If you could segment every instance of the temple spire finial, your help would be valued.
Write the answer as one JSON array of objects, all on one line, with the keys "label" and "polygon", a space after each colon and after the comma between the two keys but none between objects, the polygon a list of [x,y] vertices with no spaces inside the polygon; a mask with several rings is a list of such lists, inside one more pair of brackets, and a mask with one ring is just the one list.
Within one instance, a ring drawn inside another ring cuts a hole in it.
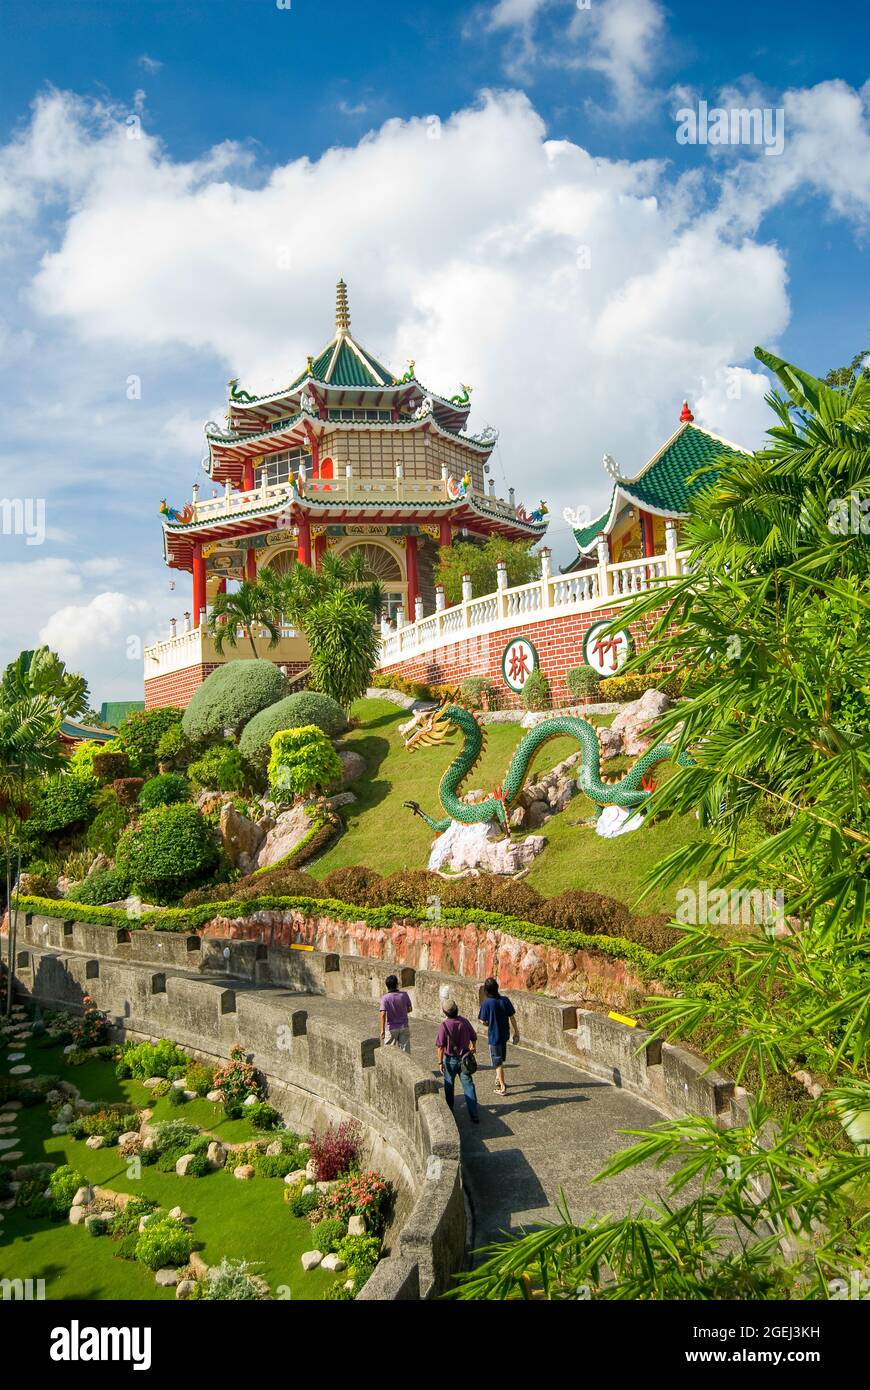
[{"label": "temple spire finial", "polygon": [[681,423],[689,423],[694,420],[694,416],[689,406],[687,401],[684,400],[679,418]]},{"label": "temple spire finial", "polygon": [[340,277],[336,289],[336,332],[350,330],[350,317],[347,290],[344,280]]}]

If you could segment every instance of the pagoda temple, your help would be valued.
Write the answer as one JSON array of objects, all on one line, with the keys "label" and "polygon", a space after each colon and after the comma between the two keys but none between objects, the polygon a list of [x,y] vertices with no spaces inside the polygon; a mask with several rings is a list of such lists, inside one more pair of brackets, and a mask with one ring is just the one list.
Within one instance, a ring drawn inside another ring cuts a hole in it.
[{"label": "pagoda temple", "polygon": [[681,542],[680,526],[688,515],[690,497],[713,480],[709,465],[727,455],[746,455],[737,445],[697,427],[688,403],[684,401],[677,429],[642,468],[630,477],[624,475],[618,463],[607,454],[604,458],[604,466],[612,480],[611,498],[605,511],[593,521],[573,528],[579,554],[563,572],[581,571],[605,561],[614,564],[656,557],[677,549]]},{"label": "pagoda temple", "polygon": [[[191,600],[182,631],[174,619],[169,638],[146,649],[145,679],[147,704],[184,703],[220,658],[203,627],[210,601],[232,581],[255,578],[262,565],[285,569],[298,562],[317,567],[327,549],[342,553],[362,549],[368,576],[379,581],[384,597],[384,624],[398,627],[436,609],[434,568],[438,547],[451,545],[455,536],[486,538],[492,534],[533,543],[546,532],[546,506],[540,502],[531,513],[516,503],[512,489],[501,499],[487,473],[498,433],[489,427],[478,434],[467,433],[471,388],[464,386],[450,398],[437,394],[418,381],[413,360],[398,378],[352,336],[347,287],[342,279],[337,285],[334,335],[287,386],[258,397],[230,380],[226,424],[207,423],[205,470],[213,485],[211,497],[195,484],[191,499],[179,508],[161,503],[165,561],[170,568],[191,574]],[[262,650],[290,675],[305,669],[307,650],[301,636],[287,631],[278,649]]]}]

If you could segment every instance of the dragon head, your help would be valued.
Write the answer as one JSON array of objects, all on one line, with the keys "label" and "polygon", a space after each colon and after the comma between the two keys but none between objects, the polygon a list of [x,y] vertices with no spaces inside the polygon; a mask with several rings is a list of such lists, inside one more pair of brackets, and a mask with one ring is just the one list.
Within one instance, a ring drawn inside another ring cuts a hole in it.
[{"label": "dragon head", "polygon": [[448,695],[439,706],[431,710],[418,711],[410,721],[401,727],[406,751],[413,751],[418,747],[442,743],[454,727],[452,721],[446,714],[448,707],[458,702],[455,695]]}]

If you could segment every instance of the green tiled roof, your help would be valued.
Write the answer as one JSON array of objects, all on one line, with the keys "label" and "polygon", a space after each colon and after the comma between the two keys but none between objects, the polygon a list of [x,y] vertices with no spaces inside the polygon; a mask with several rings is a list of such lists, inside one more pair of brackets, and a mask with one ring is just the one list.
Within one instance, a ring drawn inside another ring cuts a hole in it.
[{"label": "green tiled roof", "polygon": [[707,433],[692,423],[687,423],[649,464],[633,478],[620,478],[614,488],[607,511],[587,527],[574,529],[574,536],[579,549],[584,551],[605,527],[613,509],[615,492],[639,506],[664,515],[684,516],[688,513],[692,497],[715,479],[715,472],[704,472],[697,477],[698,471],[719,458],[744,456],[742,451]]},{"label": "green tiled roof", "polygon": [[608,508],[594,521],[584,528],[575,528],[573,534],[578,547],[582,550],[592,543],[602,530],[610,512],[610,503]]},{"label": "green tiled roof", "polygon": [[60,732],[71,739],[90,740],[103,743],[112,740],[114,735],[111,731],[98,729],[71,719],[65,719],[61,721]]},{"label": "green tiled roof", "polygon": [[109,729],[116,729],[128,714],[144,710],[145,706],[144,700],[131,700],[128,701],[103,702],[100,709],[100,717],[102,721]]},{"label": "green tiled roof", "polygon": [[686,514],[693,495],[710,484],[715,475],[707,472],[694,479],[692,474],[722,456],[741,457],[741,451],[731,447],[690,423],[659,456],[635,479],[621,483],[621,489],[640,503],[675,514]]}]

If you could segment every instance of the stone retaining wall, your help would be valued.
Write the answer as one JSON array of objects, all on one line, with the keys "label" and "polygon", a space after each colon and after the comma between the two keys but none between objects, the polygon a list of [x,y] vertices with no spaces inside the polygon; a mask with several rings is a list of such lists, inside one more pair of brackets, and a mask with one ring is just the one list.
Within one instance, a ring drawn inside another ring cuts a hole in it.
[{"label": "stone retaining wall", "polygon": [[[377,1038],[377,1003],[390,960],[252,941],[122,929],[27,914],[21,923],[17,970],[23,990],[48,1006],[73,1009],[87,992],[132,1036],[169,1037],[205,1057],[224,1058],[236,1041],[252,1054],[288,1120],[308,1129],[320,1120],[350,1113],[365,1125],[372,1145],[372,1159],[396,1184],[400,1192],[393,1249],[364,1289],[364,1299],[432,1297],[445,1288],[464,1261],[465,1225],[457,1133],[432,1076],[408,1056],[382,1049]],[[723,1129],[745,1123],[746,1092],[689,1052],[651,1038],[645,1030],[543,994],[511,990],[522,1046],[602,1078],[653,1105],[669,1118],[691,1113],[712,1117]],[[405,965],[396,969],[420,1016],[439,1017],[441,987],[447,984],[461,1011],[475,1017],[482,992],[482,979]],[[367,1001],[373,1006],[371,1036],[308,1016],[303,993]],[[300,992],[298,1008],[279,991],[275,985]]]}]

